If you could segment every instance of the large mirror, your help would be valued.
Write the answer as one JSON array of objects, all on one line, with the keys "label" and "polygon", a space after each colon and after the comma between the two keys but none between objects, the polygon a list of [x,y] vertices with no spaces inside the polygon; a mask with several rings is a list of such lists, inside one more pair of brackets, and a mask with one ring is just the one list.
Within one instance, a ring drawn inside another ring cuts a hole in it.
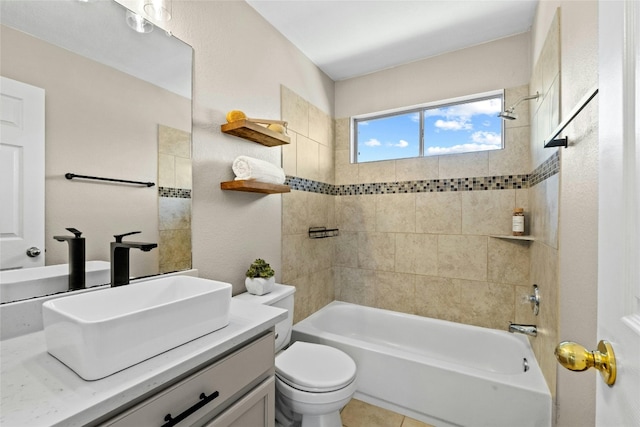
[{"label": "large mirror", "polygon": [[[110,245],[115,235],[136,231],[142,232],[125,240],[158,243],[158,247],[150,252],[130,250],[132,277],[147,276],[191,268],[191,133],[192,48],[161,29],[146,22],[145,32],[135,31],[135,16],[116,1],[47,0],[43,1],[0,0],[0,73],[3,78],[2,108],[6,112],[12,96],[5,96],[4,89],[14,82],[41,89],[44,94],[44,217],[40,226],[42,246],[38,257],[30,257],[23,263],[3,259],[0,264],[1,270],[68,264],[68,248],[66,243],[53,240],[56,235],[71,235],[66,229],[70,227],[80,230],[86,241],[86,261],[110,261]],[[29,234],[30,228],[16,208],[2,219],[2,239],[17,240],[8,234]],[[150,186],[127,183],[64,177],[68,174],[154,183]],[[5,187],[0,194],[0,204],[11,207],[15,200],[6,200],[7,192]],[[8,155],[4,136],[0,135],[3,141],[2,167],[13,154]],[[15,187],[29,177],[17,176]],[[21,198],[35,193],[26,189]],[[14,215],[12,226],[7,219]]]}]

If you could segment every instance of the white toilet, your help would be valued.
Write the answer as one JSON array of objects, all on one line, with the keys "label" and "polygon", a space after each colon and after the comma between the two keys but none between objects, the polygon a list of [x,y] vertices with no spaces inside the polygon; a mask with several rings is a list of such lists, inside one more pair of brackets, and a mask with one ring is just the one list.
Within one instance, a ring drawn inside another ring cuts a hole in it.
[{"label": "white toilet", "polygon": [[293,322],[294,297],[295,287],[285,285],[275,284],[272,292],[261,296],[244,293],[233,298],[249,302],[269,305],[289,310],[287,319],[276,325],[275,361],[276,379],[276,423],[284,427],[296,426],[307,427],[342,427],[339,411],[352,399],[356,389],[356,365],[352,358],[340,350],[329,346],[298,341],[283,350],[290,342]]}]

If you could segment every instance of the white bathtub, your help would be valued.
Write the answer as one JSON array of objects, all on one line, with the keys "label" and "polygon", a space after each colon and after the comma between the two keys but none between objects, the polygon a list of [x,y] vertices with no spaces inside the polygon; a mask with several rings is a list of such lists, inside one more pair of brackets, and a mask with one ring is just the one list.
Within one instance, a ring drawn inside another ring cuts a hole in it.
[{"label": "white bathtub", "polygon": [[505,332],[335,301],[293,326],[293,339],[330,345],[343,350],[356,361],[358,369],[356,398],[437,426],[485,426],[498,427],[551,426],[551,395],[526,337]]}]

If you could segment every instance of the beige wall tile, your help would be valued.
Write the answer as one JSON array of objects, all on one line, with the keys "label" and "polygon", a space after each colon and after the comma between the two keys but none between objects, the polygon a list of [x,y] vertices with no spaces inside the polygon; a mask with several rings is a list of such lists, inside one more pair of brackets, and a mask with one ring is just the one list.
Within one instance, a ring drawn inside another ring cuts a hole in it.
[{"label": "beige wall tile", "polygon": [[396,238],[395,265],[395,271],[398,272],[433,276],[437,275],[437,236],[424,234],[413,234],[397,233]]},{"label": "beige wall tile", "polygon": [[461,287],[459,282],[454,279],[432,276],[416,276],[415,290],[416,296],[415,313],[419,315],[429,317],[451,321],[459,322],[460,317]]},{"label": "beige wall tile", "polygon": [[183,189],[192,189],[192,163],[191,159],[178,157],[175,157],[175,187]]},{"label": "beige wall tile", "polygon": [[513,285],[491,283],[471,281],[460,281],[461,293],[461,300],[460,321],[463,323],[496,329],[507,330],[510,321],[514,319],[515,313],[513,304],[515,291]]},{"label": "beige wall tile", "polygon": [[297,169],[297,176],[303,178],[314,180],[319,180],[319,152],[318,143],[315,142],[299,134],[296,141]]},{"label": "beige wall tile", "polygon": [[415,232],[416,205],[414,192],[406,194],[383,194],[368,197],[375,197],[376,201],[376,231],[383,232]]},{"label": "beige wall tile", "polygon": [[431,156],[419,158],[395,160],[396,181],[404,181],[425,180],[438,179],[439,173],[439,160],[438,156]]},{"label": "beige wall tile", "polygon": [[175,179],[175,157],[171,155],[158,154],[158,186],[165,187],[176,188]]},{"label": "beige wall tile", "polygon": [[338,300],[368,306],[374,306],[375,302],[375,271],[371,270],[356,269],[340,267],[336,276],[338,279],[337,289],[339,290]]},{"label": "beige wall tile", "polygon": [[286,175],[297,176],[297,133],[291,130],[289,130],[288,134],[290,138],[290,144],[282,145],[282,166]]},{"label": "beige wall tile", "polygon": [[292,192],[282,194],[282,231],[283,235],[302,234],[307,233],[309,225],[308,220],[308,214],[307,193],[300,191],[290,191]]},{"label": "beige wall tile", "polygon": [[282,235],[282,265],[281,280],[285,283],[289,283],[302,274],[302,272],[308,271],[307,264],[307,258],[304,253],[304,247],[305,241],[309,237],[305,234],[294,234],[290,235]]},{"label": "beige wall tile", "polygon": [[470,153],[449,155],[439,156],[439,179],[450,178],[476,177],[489,175],[488,160],[488,152],[479,152],[475,153]]},{"label": "beige wall tile", "polygon": [[191,229],[180,229],[178,230],[164,230],[159,232],[160,239],[158,244],[159,256],[159,266],[175,265],[178,261],[191,261]]},{"label": "beige wall tile", "polygon": [[335,150],[350,150],[350,123],[351,123],[349,118],[341,118],[335,120]]},{"label": "beige wall tile", "polygon": [[489,156],[489,175],[506,175],[527,174],[531,172],[530,163],[531,165],[530,152],[530,129],[528,125],[523,127],[516,127],[505,129],[505,147],[501,150],[493,150],[488,152]]},{"label": "beige wall tile", "polygon": [[448,234],[459,234],[462,229],[462,208],[460,192],[443,192],[437,193],[416,193],[416,232],[421,233]]},{"label": "beige wall tile", "polygon": [[386,271],[393,271],[395,262],[395,237],[393,233],[361,232],[358,235],[358,267],[364,269]]},{"label": "beige wall tile", "polygon": [[158,197],[159,223],[159,230],[191,229],[191,199],[164,197]]},{"label": "beige wall tile", "polygon": [[334,136],[333,125],[333,121],[329,115],[312,104],[309,104],[309,138],[317,142],[322,145],[333,148],[334,144],[333,142]]},{"label": "beige wall tile", "polygon": [[445,277],[485,281],[487,278],[487,237],[481,236],[445,235],[438,235],[438,276]]},{"label": "beige wall tile", "polygon": [[346,232],[341,230],[339,236],[334,239],[335,243],[334,261],[334,265],[354,268],[358,268],[358,237],[357,232]]},{"label": "beige wall tile", "polygon": [[492,282],[516,284],[521,285],[527,284],[529,280],[529,271],[530,265],[529,248],[530,242],[524,242],[494,238],[490,238],[488,242],[488,280]]},{"label": "beige wall tile", "polygon": [[556,174],[530,189],[530,225],[531,235],[541,242],[546,244],[554,248],[558,248],[558,216],[559,194],[559,175]]},{"label": "beige wall tile", "polygon": [[284,86],[281,86],[281,110],[282,120],[287,121],[288,123],[288,128],[304,136],[309,136],[309,103],[290,89]]},{"label": "beige wall tile", "polygon": [[367,183],[390,182],[396,181],[395,176],[395,161],[382,161],[378,162],[358,163],[358,183]]},{"label": "beige wall tile", "polygon": [[347,150],[337,150],[335,153],[335,185],[354,184],[359,182],[358,174],[359,170],[359,165],[350,163],[350,152]]},{"label": "beige wall tile", "polygon": [[402,273],[377,271],[375,277],[376,307],[395,311],[413,314],[415,311],[415,275]]},{"label": "beige wall tile", "polygon": [[376,221],[376,202],[375,197],[364,195],[358,196],[342,196],[338,197],[335,204],[337,224],[340,230],[349,231],[375,231]]},{"label": "beige wall tile", "polygon": [[335,182],[334,152],[332,147],[328,147],[323,145],[319,145],[318,148],[318,170],[319,168],[318,176],[318,180],[325,183],[332,184]]},{"label": "beige wall tile", "polygon": [[489,190],[485,191],[473,191],[461,193],[462,210],[462,234],[488,235],[495,234],[500,235],[511,234],[512,230],[512,221],[513,209],[515,206],[515,190]]},{"label": "beige wall tile", "polygon": [[191,157],[191,133],[162,125],[158,125],[158,140],[159,144],[158,149],[159,153],[190,159]]}]

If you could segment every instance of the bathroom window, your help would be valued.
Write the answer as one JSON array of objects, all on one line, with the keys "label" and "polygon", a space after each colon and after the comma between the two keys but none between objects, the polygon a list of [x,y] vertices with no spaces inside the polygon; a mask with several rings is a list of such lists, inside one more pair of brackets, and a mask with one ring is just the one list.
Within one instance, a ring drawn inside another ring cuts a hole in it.
[{"label": "bathroom window", "polygon": [[483,151],[502,149],[504,145],[503,140],[503,122],[497,115],[503,108],[503,90],[467,97],[442,101],[390,112],[371,114],[353,118],[353,159],[357,163]]}]

